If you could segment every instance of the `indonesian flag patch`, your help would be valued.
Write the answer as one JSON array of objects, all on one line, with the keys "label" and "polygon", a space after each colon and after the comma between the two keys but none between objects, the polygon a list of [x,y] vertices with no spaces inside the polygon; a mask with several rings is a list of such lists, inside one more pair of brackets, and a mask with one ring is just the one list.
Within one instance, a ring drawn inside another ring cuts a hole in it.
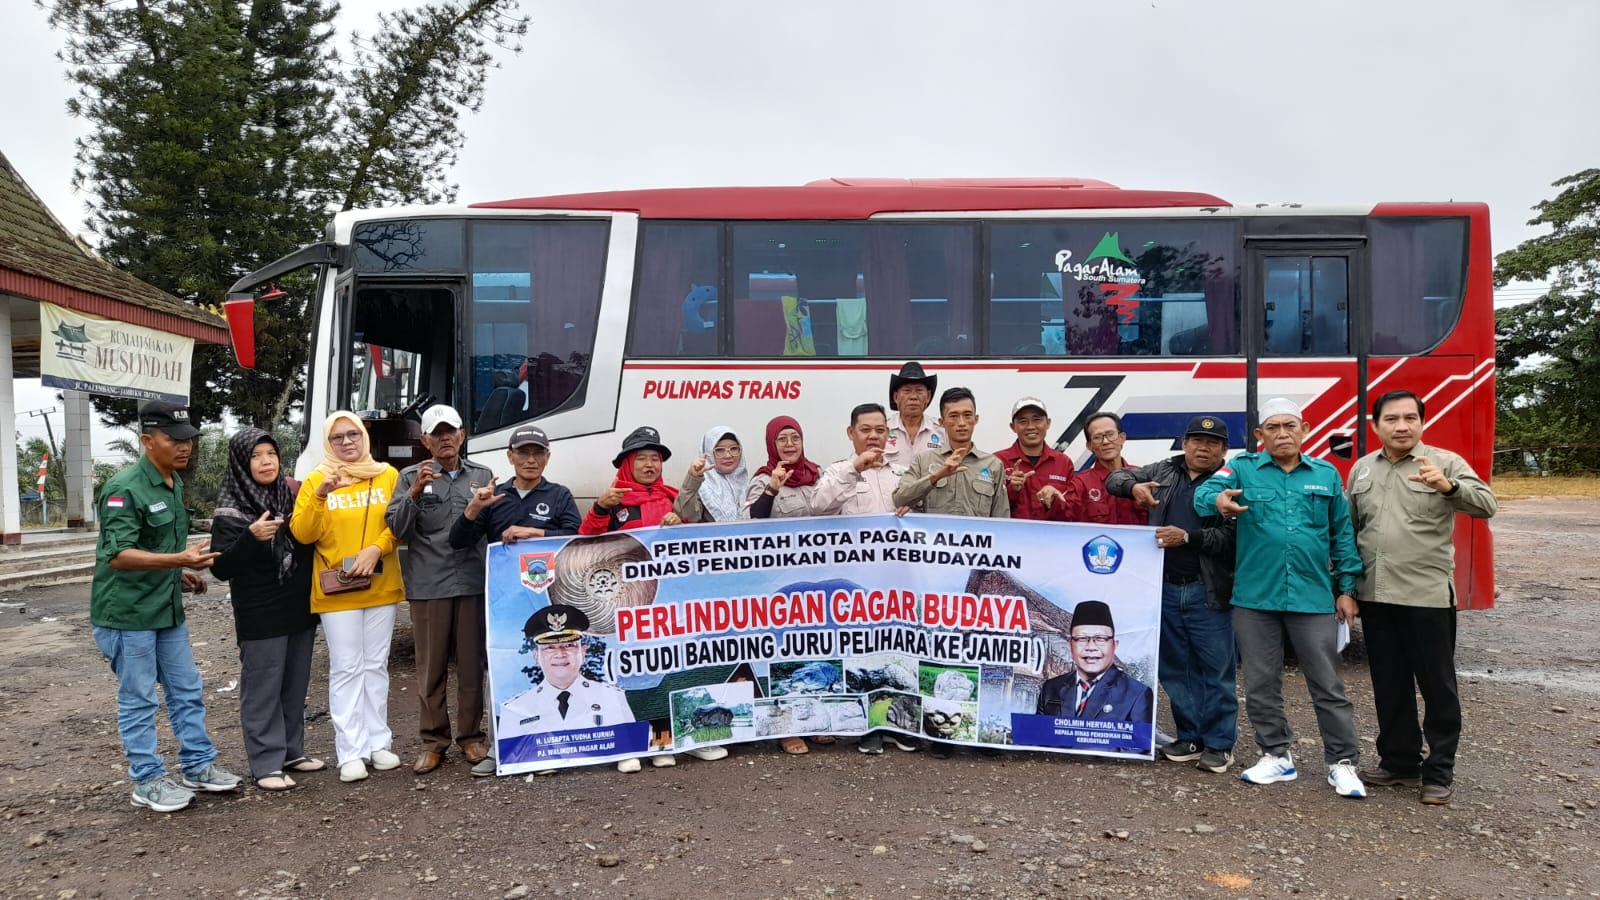
[{"label": "indonesian flag patch", "polygon": [[124,498],[119,496],[111,496],[106,501],[106,505],[111,508],[123,508],[125,504]]}]

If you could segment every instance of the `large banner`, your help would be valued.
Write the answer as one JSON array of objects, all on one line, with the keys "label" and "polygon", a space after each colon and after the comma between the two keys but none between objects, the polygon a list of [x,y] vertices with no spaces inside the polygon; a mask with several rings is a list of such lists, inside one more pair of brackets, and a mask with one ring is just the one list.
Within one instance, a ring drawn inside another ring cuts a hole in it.
[{"label": "large banner", "polygon": [[615,761],[626,757],[789,736],[858,735],[880,728],[958,744],[1148,759],[1152,757],[1162,561],[1151,529],[923,515],[785,519],[644,529],[594,537],[556,538],[490,545],[487,576],[489,664],[500,774]]},{"label": "large banner", "polygon": [[49,303],[40,303],[41,326],[40,365],[43,385],[134,400],[158,400],[186,405],[188,400],[194,339],[72,311]]}]

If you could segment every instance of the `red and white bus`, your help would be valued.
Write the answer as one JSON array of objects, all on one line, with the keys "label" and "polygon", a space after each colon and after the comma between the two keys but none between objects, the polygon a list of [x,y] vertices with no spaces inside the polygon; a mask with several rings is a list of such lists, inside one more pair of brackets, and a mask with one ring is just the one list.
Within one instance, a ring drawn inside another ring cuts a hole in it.
[{"label": "red and white bus", "polygon": [[[1046,401],[1059,449],[1086,463],[1083,421],[1094,410],[1118,412],[1129,436],[1124,456],[1138,465],[1170,453],[1189,414],[1219,414],[1243,449],[1259,402],[1280,395],[1303,403],[1311,430],[1306,451],[1341,466],[1377,444],[1368,426],[1369,399],[1389,389],[1409,388],[1427,401],[1429,441],[1459,451],[1482,473],[1490,472],[1494,430],[1494,350],[1488,210],[1479,203],[1397,203],[1321,208],[1271,204],[1235,205],[1210,194],[1122,189],[1096,180],[834,180],[798,186],[642,190],[528,198],[463,206],[360,210],[337,215],[326,238],[241,280],[230,299],[235,312],[247,311],[251,291],[298,267],[320,266],[305,414],[313,424],[335,409],[351,407],[367,417],[378,455],[403,466],[414,460],[415,407],[447,401],[467,418],[470,454],[504,474],[507,437],[517,424],[535,420],[555,441],[550,476],[582,496],[595,496],[614,476],[609,461],[629,429],[652,424],[677,453],[667,471],[676,483],[711,425],[732,424],[759,465],[764,423],[775,414],[793,414],[806,429],[808,455],[822,463],[845,455],[848,409],[866,400],[887,402],[889,374],[907,360],[919,360],[945,386],[968,385],[979,400],[979,445],[992,451],[1012,442],[1006,415],[1016,397]],[[1494,598],[1490,534],[1483,522],[1463,521],[1456,546],[1462,606],[1488,607]],[[253,342],[245,314],[234,337],[241,352]],[[311,441],[302,474],[321,451]]]}]

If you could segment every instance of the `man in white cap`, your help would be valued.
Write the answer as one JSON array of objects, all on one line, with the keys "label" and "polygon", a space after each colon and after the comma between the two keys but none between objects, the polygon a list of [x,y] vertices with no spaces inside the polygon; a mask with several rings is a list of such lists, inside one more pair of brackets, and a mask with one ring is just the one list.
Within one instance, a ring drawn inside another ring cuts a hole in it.
[{"label": "man in white cap", "polygon": [[1035,397],[1024,397],[1014,402],[1009,426],[1018,439],[1013,445],[995,453],[1004,465],[1007,492],[1013,518],[1064,521],[1066,505],[1063,501],[1063,493],[1075,474],[1072,460],[1049,445],[1048,434],[1051,424],[1044,402]]},{"label": "man in white cap", "polygon": [[[422,415],[422,441],[431,458],[402,470],[385,518],[395,537],[409,543],[409,558],[402,570],[415,638],[421,750],[412,771],[421,776],[438,768],[454,737],[468,762],[476,765],[489,755],[483,723],[486,627],[483,590],[486,546],[482,539],[463,549],[451,545],[450,532],[479,489],[492,484],[493,474],[487,467],[462,459],[461,452],[466,436],[459,413],[442,403],[427,408]],[[457,664],[456,730],[453,737],[447,699],[448,664],[453,655]]]},{"label": "man in white cap", "polygon": [[1352,706],[1345,693],[1337,647],[1339,622],[1352,622],[1358,610],[1354,597],[1363,569],[1356,547],[1350,510],[1337,469],[1300,451],[1307,431],[1299,405],[1277,397],[1262,404],[1255,439],[1266,449],[1239,455],[1194,489],[1193,509],[1200,515],[1220,514],[1237,520],[1237,568],[1232,598],[1234,630],[1243,670],[1247,713],[1263,756],[1240,776],[1246,782],[1265,785],[1298,777],[1291,751],[1295,736],[1287,721],[1282,694],[1283,634],[1289,635],[1315,707],[1331,784],[1339,795],[1359,799],[1367,794],[1357,773],[1359,751]]}]

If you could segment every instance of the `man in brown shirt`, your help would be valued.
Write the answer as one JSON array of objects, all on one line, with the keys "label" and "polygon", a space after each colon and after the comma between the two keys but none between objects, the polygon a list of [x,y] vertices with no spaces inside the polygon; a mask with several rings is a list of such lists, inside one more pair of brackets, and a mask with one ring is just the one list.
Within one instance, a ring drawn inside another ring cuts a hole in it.
[{"label": "man in brown shirt", "polygon": [[[1385,392],[1373,403],[1372,420],[1383,447],[1355,462],[1346,484],[1364,572],[1357,595],[1367,647],[1379,730],[1376,743],[1380,765],[1358,771],[1368,785],[1421,785],[1420,801],[1434,806],[1450,803],[1454,761],[1462,726],[1454,659],[1456,622],[1453,535],[1457,512],[1481,519],[1493,516],[1497,508],[1495,494],[1457,453],[1422,444],[1425,403],[1409,390]],[[1426,709],[1419,729],[1415,697],[1420,690]]]}]

